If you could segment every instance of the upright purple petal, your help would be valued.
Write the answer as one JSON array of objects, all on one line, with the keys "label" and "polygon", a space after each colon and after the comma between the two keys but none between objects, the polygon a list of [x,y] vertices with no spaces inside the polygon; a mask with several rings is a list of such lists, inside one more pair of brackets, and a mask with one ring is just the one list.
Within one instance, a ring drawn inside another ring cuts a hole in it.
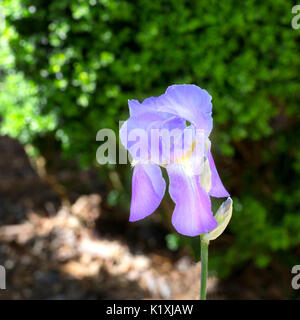
[{"label": "upright purple petal", "polygon": [[219,198],[224,197],[229,197],[230,195],[225,188],[221,180],[215,165],[215,163],[212,156],[210,148],[210,144],[207,152],[209,164],[211,172],[211,189],[208,195]]},{"label": "upright purple petal", "polygon": [[[174,133],[178,136],[183,131],[186,125],[184,120],[171,114],[163,113],[151,112],[146,108],[145,113],[133,111],[135,115],[130,117],[123,125],[120,130],[120,138],[122,143],[135,159],[135,152],[137,144],[141,142],[135,138],[133,142],[129,140],[130,134],[134,132],[138,134],[142,133],[146,136],[147,152],[143,155],[134,160],[147,161],[152,157],[152,160],[157,159],[163,160],[170,158],[166,155],[172,153],[174,141],[177,139],[168,139],[168,135],[164,131],[157,146],[154,145],[155,139],[154,129],[161,130],[166,130],[172,138]],[[167,143],[170,140],[171,144],[169,148]],[[131,107],[135,105],[136,102],[132,102]],[[151,142],[151,132],[153,135],[153,139]],[[168,146],[168,150],[161,145]],[[142,108],[142,105],[141,105],[136,108]],[[164,155],[163,152],[168,153]]]},{"label": "upright purple petal", "polygon": [[187,176],[181,165],[175,165],[175,164],[167,167],[170,183],[169,188],[169,192],[176,205],[172,218],[172,222],[176,230],[183,235],[192,236],[196,236],[207,232],[213,229],[217,226],[217,222],[214,218],[211,209],[210,199],[208,195],[200,185],[199,176]]},{"label": "upright purple petal", "polygon": [[144,161],[150,158],[150,143],[149,145],[150,140],[149,130],[157,123],[161,123],[166,120],[164,114],[160,114],[156,113],[147,112],[145,113],[139,114],[135,116],[130,117],[127,121],[125,121],[121,128],[119,132],[121,141],[124,146],[135,159],[135,153],[134,151],[137,143],[140,143],[135,135],[143,134],[140,139],[146,138],[144,142],[147,143],[146,150],[146,154],[140,155],[137,160],[142,160]]},{"label": "upright purple petal", "polygon": [[158,122],[152,126],[149,132],[151,139],[151,159],[153,162],[157,162],[157,160],[162,164],[169,164],[174,157],[174,149],[181,137],[186,127],[185,120],[172,115],[172,117],[162,122]]},{"label": "upright purple petal", "polygon": [[183,118],[193,124],[197,128],[204,129],[206,136],[210,136],[209,135],[212,129],[213,122],[211,114],[212,112],[212,108],[211,97],[208,92],[195,85],[190,85],[185,84],[181,85],[175,85],[168,87],[165,94],[159,96],[156,107],[160,112],[164,112],[171,113]]},{"label": "upright purple petal", "polygon": [[130,215],[129,221],[133,222],[142,219],[151,214],[157,209],[164,195],[166,186],[165,182],[162,176],[161,170],[159,166],[154,164],[137,164],[134,168],[133,176],[132,181],[132,193]]},{"label": "upright purple petal", "polygon": [[130,114],[131,117],[135,117],[143,113],[151,112],[152,113],[157,113],[158,110],[157,103],[158,98],[156,97],[149,97],[151,98],[146,98],[141,104],[138,100],[132,99],[133,100],[128,100],[128,102]]},{"label": "upright purple petal", "polygon": [[128,104],[129,108],[130,116],[134,116],[144,111],[143,110],[143,109],[139,101],[135,99],[131,99],[133,100],[128,100]]}]

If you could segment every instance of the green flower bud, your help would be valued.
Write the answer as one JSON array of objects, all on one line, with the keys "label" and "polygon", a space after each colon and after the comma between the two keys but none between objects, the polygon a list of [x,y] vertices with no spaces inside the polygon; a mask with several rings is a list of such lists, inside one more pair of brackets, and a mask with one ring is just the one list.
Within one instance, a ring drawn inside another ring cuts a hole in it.
[{"label": "green flower bud", "polygon": [[214,216],[218,223],[218,226],[214,229],[207,233],[203,235],[202,240],[207,241],[214,240],[221,235],[229,223],[230,220],[232,215],[232,210],[233,202],[231,198],[230,197],[225,201],[223,202]]}]

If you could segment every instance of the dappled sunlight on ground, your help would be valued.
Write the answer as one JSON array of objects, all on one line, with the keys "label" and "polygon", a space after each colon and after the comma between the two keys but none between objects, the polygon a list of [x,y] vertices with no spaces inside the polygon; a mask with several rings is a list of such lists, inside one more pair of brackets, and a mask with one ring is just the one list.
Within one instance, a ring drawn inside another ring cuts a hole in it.
[{"label": "dappled sunlight on ground", "polygon": [[[200,276],[200,263],[195,263],[184,249],[174,253],[167,249],[165,239],[168,230],[149,219],[142,224],[128,224],[127,214],[114,209],[108,209],[105,205],[104,195],[98,187],[93,187],[94,191],[84,195],[77,189],[70,204],[63,204],[56,192],[34,170],[20,145],[15,141],[5,138],[0,138],[1,157],[0,162],[0,264],[4,265],[7,271],[7,290],[0,291],[0,298],[7,299],[199,299]],[[258,272],[250,266],[227,280],[220,280],[213,276],[208,279],[208,299],[228,299],[283,298],[281,285],[283,274],[290,274],[279,266],[276,272]],[[84,182],[90,187],[94,182],[90,183],[87,173],[75,176],[81,189],[85,189]],[[274,276],[281,280],[274,283]],[[289,284],[289,279],[284,279],[285,283]],[[64,177],[71,176],[68,172]]]}]

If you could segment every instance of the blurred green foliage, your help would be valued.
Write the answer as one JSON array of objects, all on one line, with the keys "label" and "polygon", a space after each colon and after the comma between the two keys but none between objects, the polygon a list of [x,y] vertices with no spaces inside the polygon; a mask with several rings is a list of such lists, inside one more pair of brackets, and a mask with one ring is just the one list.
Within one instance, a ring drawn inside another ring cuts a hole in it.
[{"label": "blurred green foliage", "polygon": [[[50,135],[56,139],[65,156],[75,158],[85,167],[94,165],[97,146],[95,139],[97,131],[102,128],[118,129],[118,121],[128,118],[127,98],[141,99],[163,93],[167,86],[176,83],[194,83],[208,90],[213,97],[215,126],[213,135],[214,149],[220,173],[234,198],[234,213],[227,235],[231,240],[229,248],[214,259],[211,264],[224,274],[251,259],[260,267],[266,267],[276,252],[278,257],[300,244],[300,148],[299,144],[300,118],[299,114],[300,92],[299,72],[300,68],[299,39],[300,31],[291,29],[293,1],[281,0],[264,2],[256,0],[234,1],[198,0],[138,0],[134,1],[124,0],[3,0],[0,6],[2,18],[0,40],[0,93],[1,133],[19,138],[22,143],[41,149],[48,146],[39,142]],[[181,243],[172,235],[167,241],[174,251]],[[118,195],[113,189],[109,202],[117,203]]]}]

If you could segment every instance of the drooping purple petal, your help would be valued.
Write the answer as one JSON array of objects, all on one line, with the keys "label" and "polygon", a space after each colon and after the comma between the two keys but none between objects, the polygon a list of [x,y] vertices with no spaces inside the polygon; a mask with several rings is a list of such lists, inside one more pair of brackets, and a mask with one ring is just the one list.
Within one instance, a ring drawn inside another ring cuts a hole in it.
[{"label": "drooping purple petal", "polygon": [[213,229],[217,226],[217,222],[214,218],[211,209],[210,199],[208,195],[200,185],[199,176],[187,176],[181,165],[174,164],[167,167],[170,183],[169,188],[169,192],[176,205],[172,218],[172,222],[176,230],[183,235],[192,236],[196,236],[207,232]]},{"label": "drooping purple petal", "polygon": [[211,151],[210,142],[209,145],[207,153],[209,164],[211,172],[211,188],[208,195],[219,198],[224,197],[229,197],[230,195],[225,188],[221,180],[215,165],[215,163],[212,156]]},{"label": "drooping purple petal", "polygon": [[151,214],[157,209],[164,195],[166,186],[165,182],[162,176],[161,170],[159,166],[154,164],[137,164],[134,168],[133,176],[132,181],[132,196],[131,201],[130,216],[129,221],[133,222],[142,219]]},{"label": "drooping purple petal", "polygon": [[213,122],[211,114],[212,112],[212,108],[211,97],[206,90],[204,90],[194,85],[185,85],[175,85],[168,87],[165,93],[157,98],[156,107],[161,112],[165,112],[175,114],[180,117],[188,121],[193,124],[196,128],[200,128],[204,130],[207,137],[208,137],[212,129]]}]

